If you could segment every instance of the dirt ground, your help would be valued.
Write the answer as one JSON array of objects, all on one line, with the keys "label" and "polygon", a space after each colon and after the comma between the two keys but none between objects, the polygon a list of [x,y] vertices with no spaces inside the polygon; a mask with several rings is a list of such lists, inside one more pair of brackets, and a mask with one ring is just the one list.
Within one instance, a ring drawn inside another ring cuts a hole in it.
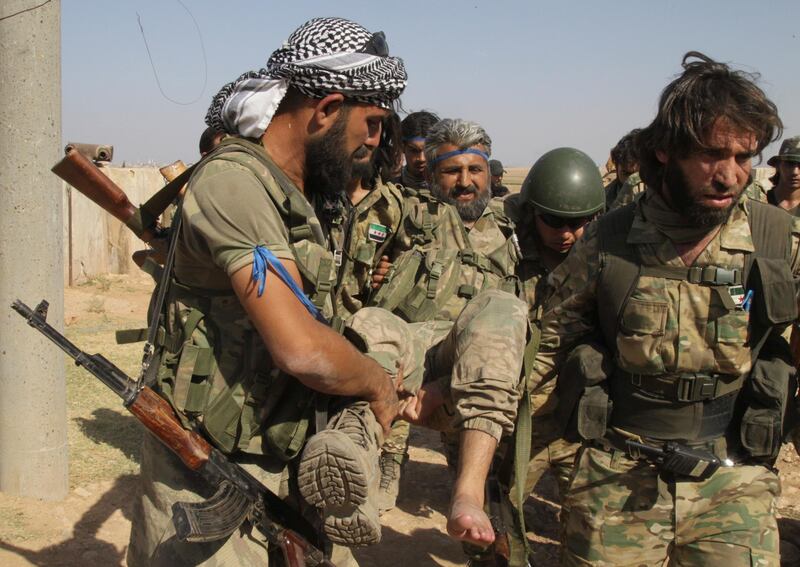
[{"label": "dirt ground", "polygon": [[[17,498],[0,493],[0,565],[7,567],[35,565],[45,567],[124,565],[132,505],[137,489],[138,447],[143,433],[136,420],[123,409],[118,399],[96,380],[71,364],[67,364],[68,418],[70,454],[70,492],[66,500],[54,502]],[[404,470],[398,507],[382,517],[383,544],[356,551],[361,566],[464,565],[459,545],[448,538],[443,530],[451,480],[439,447],[438,435],[415,428],[412,432],[410,458]],[[105,276],[66,291],[65,323],[67,336],[88,352],[100,352],[133,375],[141,359],[141,344],[116,346],[114,336],[116,329],[143,327],[151,284],[145,276]],[[778,461],[784,491],[779,506],[785,565],[800,565],[800,458],[787,446]],[[546,477],[525,507],[530,539],[535,542],[535,565],[556,565],[558,506],[555,502],[555,482]]]}]

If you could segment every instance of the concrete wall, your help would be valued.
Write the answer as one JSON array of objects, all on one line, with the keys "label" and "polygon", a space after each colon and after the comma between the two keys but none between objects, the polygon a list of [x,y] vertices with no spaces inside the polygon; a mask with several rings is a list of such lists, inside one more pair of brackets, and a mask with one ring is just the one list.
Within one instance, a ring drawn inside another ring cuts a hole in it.
[{"label": "concrete wall", "polygon": [[[131,259],[131,253],[146,246],[126,226],[69,185],[63,182],[64,220],[64,256],[65,260],[64,279],[66,285],[75,285],[97,276],[110,273],[125,274],[139,269]],[[167,183],[156,167],[102,167],[102,171],[122,189],[134,205],[140,205]]]}]

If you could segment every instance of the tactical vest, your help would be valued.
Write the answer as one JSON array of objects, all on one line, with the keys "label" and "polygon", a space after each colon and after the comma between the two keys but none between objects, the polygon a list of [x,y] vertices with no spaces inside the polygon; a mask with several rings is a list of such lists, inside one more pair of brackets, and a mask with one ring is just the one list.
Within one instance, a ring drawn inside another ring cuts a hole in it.
[{"label": "tactical vest", "polygon": [[[161,351],[157,380],[160,392],[176,409],[187,427],[200,427],[212,443],[227,454],[241,451],[253,454],[268,454],[288,461],[299,453],[307,436],[317,401],[316,394],[298,381],[275,368],[261,338],[232,290],[214,291],[185,286],[173,276],[169,285],[157,347]],[[336,278],[333,259],[319,225],[313,222],[314,211],[303,196],[265,155],[262,146],[240,139],[226,139],[209,159],[231,161],[249,170],[261,183],[283,219],[288,230],[290,247],[305,288],[314,304],[328,317],[332,312],[330,293]]]},{"label": "tactical vest", "polygon": [[[396,258],[380,289],[370,299],[370,304],[387,309],[409,322],[419,322],[433,319],[454,320],[469,300],[483,290],[500,289],[516,295],[519,289],[515,271],[519,258],[518,248],[513,223],[506,214],[501,201],[490,201],[489,206],[505,239],[504,243],[496,249],[486,252],[467,247],[459,250],[443,247],[437,238],[437,231],[444,230],[443,223],[447,220],[440,210],[444,205],[425,192],[419,192],[420,205],[411,208],[405,221],[415,228],[411,239],[413,247]],[[470,242],[469,234],[461,221],[454,222],[463,242]]]},{"label": "tactical vest", "polygon": [[[694,267],[650,266],[641,264],[635,247],[626,242],[634,217],[635,203],[607,214],[598,221],[598,241],[600,253],[600,277],[597,288],[599,325],[606,344],[619,356],[615,348],[620,333],[641,333],[645,342],[649,331],[637,325],[646,318],[630,307],[632,295],[641,276],[686,281],[695,285],[711,287],[720,297],[728,315],[739,309],[728,292],[733,285],[753,292],[752,309],[749,314],[749,343],[754,366],[749,374],[626,372],[615,368],[608,378],[608,391],[612,404],[608,425],[645,437],[663,440],[673,439],[702,442],[719,438],[730,432],[730,426],[741,421],[741,444],[752,456],[774,454],[780,446],[781,422],[787,409],[787,395],[796,388],[793,366],[786,362],[785,341],[772,329],[797,319],[796,286],[790,267],[791,239],[791,217],[777,208],[750,201],[748,215],[755,252],[746,256],[743,271],[716,266]],[[582,400],[594,412],[588,421],[597,418],[599,403],[595,400]],[[593,427],[595,434],[605,427]]]},{"label": "tactical vest", "polygon": [[371,291],[371,272],[380,258],[391,248],[398,225],[402,219],[404,207],[402,194],[396,186],[379,180],[378,185],[358,203],[334,220],[330,229],[336,252],[340,259],[338,269],[338,281],[335,295],[338,313],[343,315],[356,312],[363,307]]}]

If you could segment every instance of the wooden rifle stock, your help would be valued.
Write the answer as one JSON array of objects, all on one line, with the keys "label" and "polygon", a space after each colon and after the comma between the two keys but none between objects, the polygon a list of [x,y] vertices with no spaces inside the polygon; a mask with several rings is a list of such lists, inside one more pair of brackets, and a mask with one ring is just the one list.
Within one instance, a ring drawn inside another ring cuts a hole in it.
[{"label": "wooden rifle stock", "polygon": [[131,203],[125,193],[93,163],[76,149],[70,148],[63,159],[58,162],[52,169],[54,173],[130,228],[139,238],[148,243],[158,236],[155,223],[144,223],[138,208]]},{"label": "wooden rifle stock", "polygon": [[180,160],[178,160],[164,167],[159,168],[159,171],[162,175],[168,182],[172,182],[184,172],[187,168],[185,164]]},{"label": "wooden rifle stock", "polygon": [[[233,515],[237,522],[229,523],[230,529],[203,539],[203,530],[189,530],[186,523],[187,511],[194,504],[176,503],[172,508],[177,537],[183,541],[211,541],[228,535],[242,521],[249,518],[271,543],[280,547],[289,567],[335,567],[324,555],[314,529],[305,519],[249,473],[210,445],[199,433],[184,428],[171,405],[149,387],[134,382],[129,376],[100,354],[88,355],[46,322],[48,303],[43,300],[34,310],[17,299],[11,307],[34,328],[58,346],[79,365],[83,367],[121,397],[126,408],[133,413],[152,434],[176,455],[186,466],[212,485],[232,487],[245,507],[243,516]],[[175,519],[176,507],[183,510],[183,524]],[[196,524],[208,527],[209,522]]]}]

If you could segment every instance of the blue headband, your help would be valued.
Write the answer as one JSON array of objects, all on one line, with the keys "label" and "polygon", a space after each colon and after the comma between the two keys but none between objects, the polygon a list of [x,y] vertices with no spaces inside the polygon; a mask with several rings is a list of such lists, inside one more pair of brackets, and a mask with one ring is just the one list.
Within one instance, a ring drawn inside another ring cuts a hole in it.
[{"label": "blue headband", "polygon": [[403,142],[419,142],[417,141],[425,142],[426,140],[427,139],[423,136],[411,136],[403,138]]},{"label": "blue headband", "polygon": [[432,165],[449,158],[455,156],[465,154],[474,154],[483,157],[488,163],[489,159],[489,155],[483,151],[472,148],[467,148],[469,149],[451,151],[436,157],[432,162],[431,166]]}]

